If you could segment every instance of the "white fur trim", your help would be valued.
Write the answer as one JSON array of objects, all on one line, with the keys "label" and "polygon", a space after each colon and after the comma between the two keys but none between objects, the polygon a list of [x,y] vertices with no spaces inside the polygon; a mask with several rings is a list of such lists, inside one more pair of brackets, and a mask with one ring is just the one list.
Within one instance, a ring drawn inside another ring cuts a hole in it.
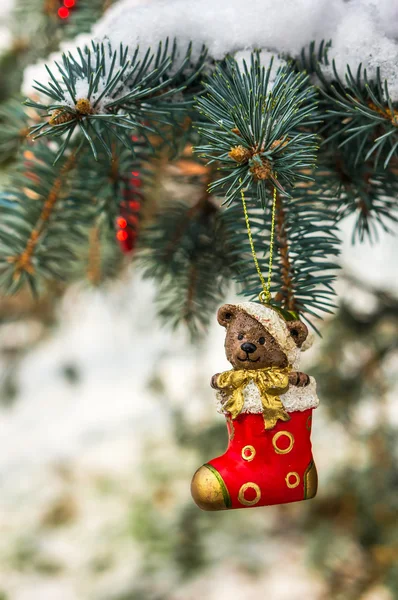
[{"label": "white fur trim", "polygon": [[289,388],[285,394],[280,395],[280,398],[287,412],[303,411],[309,408],[317,408],[319,404],[319,400],[316,389],[316,382],[314,378],[310,376],[310,380],[308,385],[304,387],[293,386],[289,386]]},{"label": "white fur trim", "polygon": [[[317,408],[319,401],[316,390],[316,382],[314,378],[310,376],[310,382],[306,387],[290,386],[286,394],[281,394],[280,398],[284,407],[287,412],[303,411],[310,408]],[[251,380],[243,390],[244,402],[242,413],[252,413],[257,414],[263,412],[260,392],[256,384]],[[223,407],[228,398],[228,394],[224,391],[217,391],[216,398],[217,412],[225,414]]]},{"label": "white fur trim", "polygon": [[236,306],[261,323],[261,324],[276,340],[289,360],[289,364],[295,369],[297,368],[298,360],[300,354],[300,350],[296,345],[292,337],[284,319],[277,311],[270,307],[259,303],[251,302],[244,302],[236,305]]}]

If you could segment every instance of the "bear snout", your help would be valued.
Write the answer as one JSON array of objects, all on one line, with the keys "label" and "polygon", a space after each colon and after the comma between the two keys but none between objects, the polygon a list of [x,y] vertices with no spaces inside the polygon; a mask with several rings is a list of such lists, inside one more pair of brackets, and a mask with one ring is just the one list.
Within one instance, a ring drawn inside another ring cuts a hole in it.
[{"label": "bear snout", "polygon": [[255,344],[247,342],[246,342],[241,345],[241,349],[248,354],[254,353],[256,351],[257,347]]}]

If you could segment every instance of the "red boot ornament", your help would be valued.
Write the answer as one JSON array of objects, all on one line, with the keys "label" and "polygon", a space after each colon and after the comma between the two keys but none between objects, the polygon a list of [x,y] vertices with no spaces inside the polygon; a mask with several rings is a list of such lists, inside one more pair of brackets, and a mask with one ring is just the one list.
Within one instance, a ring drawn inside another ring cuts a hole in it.
[{"label": "red boot ornament", "polygon": [[211,385],[217,390],[218,411],[225,414],[229,437],[228,449],[223,455],[211,460],[196,471],[191,486],[192,498],[201,509],[209,511],[282,504],[313,498],[317,490],[317,473],[313,459],[310,439],[313,409],[318,406],[315,379],[297,370],[301,353],[306,347],[308,332],[306,325],[294,316],[273,306],[250,302],[235,305],[227,304],[218,309],[218,321],[226,330],[225,351],[233,369],[213,376]]}]

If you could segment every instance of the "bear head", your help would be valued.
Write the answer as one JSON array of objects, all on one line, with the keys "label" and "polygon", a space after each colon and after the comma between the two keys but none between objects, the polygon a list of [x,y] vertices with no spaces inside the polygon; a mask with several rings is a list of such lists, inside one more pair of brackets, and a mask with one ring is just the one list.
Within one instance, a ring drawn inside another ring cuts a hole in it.
[{"label": "bear head", "polygon": [[[254,303],[243,303],[239,305],[225,304],[219,309],[217,317],[219,324],[226,328],[225,350],[227,359],[236,370],[242,369],[247,370],[262,369],[273,366],[281,368],[288,367],[289,361],[287,347],[293,347],[295,351],[300,348],[307,337],[308,330],[305,324],[299,320],[287,321],[272,308],[265,309]],[[268,318],[257,318],[247,312],[244,307],[254,307],[253,312],[263,312],[267,317],[267,310],[271,318],[269,319],[270,327],[266,326]],[[271,325],[276,321],[277,331]],[[283,343],[285,337],[287,344]]]}]

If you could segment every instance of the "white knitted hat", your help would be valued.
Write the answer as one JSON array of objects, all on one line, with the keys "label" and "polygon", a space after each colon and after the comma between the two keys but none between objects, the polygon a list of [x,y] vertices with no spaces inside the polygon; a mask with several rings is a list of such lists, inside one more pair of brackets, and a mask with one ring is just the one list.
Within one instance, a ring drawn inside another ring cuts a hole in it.
[{"label": "white knitted hat", "polygon": [[243,302],[236,305],[238,309],[243,311],[258,321],[276,340],[287,357],[290,364],[295,370],[298,366],[300,351],[291,335],[284,319],[276,310],[269,306],[254,302]]}]

